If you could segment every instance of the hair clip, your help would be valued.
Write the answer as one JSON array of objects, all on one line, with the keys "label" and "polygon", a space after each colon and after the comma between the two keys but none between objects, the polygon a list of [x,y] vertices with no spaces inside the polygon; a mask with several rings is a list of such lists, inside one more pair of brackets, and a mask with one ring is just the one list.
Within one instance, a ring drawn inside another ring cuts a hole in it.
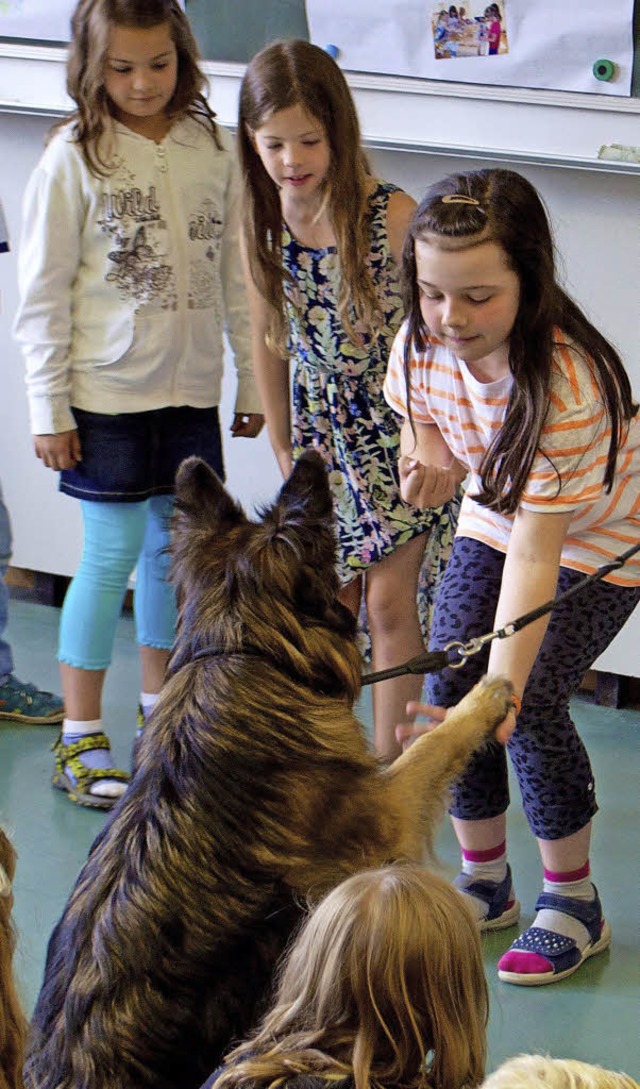
[{"label": "hair clip", "polygon": [[12,889],[11,882],[1,862],[0,865],[0,898],[8,898],[11,894]]},{"label": "hair clip", "polygon": [[466,204],[480,207],[480,201],[470,196],[462,194],[447,194],[440,199],[444,203],[455,203]]}]

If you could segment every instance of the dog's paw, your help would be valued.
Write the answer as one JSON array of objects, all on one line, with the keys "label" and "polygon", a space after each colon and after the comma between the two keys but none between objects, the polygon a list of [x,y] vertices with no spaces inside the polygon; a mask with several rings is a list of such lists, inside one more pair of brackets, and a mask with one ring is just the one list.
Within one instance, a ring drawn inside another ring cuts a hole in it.
[{"label": "dog's paw", "polygon": [[505,719],[512,704],[511,697],[513,693],[513,687],[510,681],[503,677],[485,675],[465,698],[465,705],[469,700],[473,705],[469,710],[481,719],[488,733],[494,729]]}]

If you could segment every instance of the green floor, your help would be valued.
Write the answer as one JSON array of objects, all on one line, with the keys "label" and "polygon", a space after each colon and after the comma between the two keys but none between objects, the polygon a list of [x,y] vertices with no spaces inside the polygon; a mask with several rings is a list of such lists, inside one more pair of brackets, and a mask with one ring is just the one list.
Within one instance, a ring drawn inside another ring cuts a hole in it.
[{"label": "green floor", "polygon": [[[576,976],[555,986],[529,989],[500,984],[495,975],[496,960],[515,935],[515,930],[485,938],[486,965],[491,995],[490,1068],[517,1051],[547,1051],[556,1056],[577,1057],[634,1075],[640,1075],[640,919],[638,890],[640,883],[639,815],[640,715],[634,711],[615,711],[576,701],[575,713],[594,763],[601,811],[596,821],[592,860],[593,870],[613,932],[612,950],[587,963]],[[12,834],[20,855],[16,884],[15,917],[20,936],[17,964],[26,1006],[31,1008],[37,994],[48,934],[57,918],[103,816],[71,805],[63,794],[50,788],[52,727],[21,727],[0,721],[0,819]],[[46,687],[58,688],[55,652],[58,611],[26,601],[11,602],[10,638],[15,650],[17,675]],[[138,688],[136,656],[131,621],[125,618],[120,625],[113,667],[108,675],[105,698],[105,720],[117,758],[127,767],[133,734]],[[525,921],[530,921],[539,881],[537,854],[517,802],[510,815],[510,855]],[[456,849],[449,825],[443,828],[439,850],[443,861],[455,867]],[[369,719],[369,707],[362,705],[362,718]]]}]

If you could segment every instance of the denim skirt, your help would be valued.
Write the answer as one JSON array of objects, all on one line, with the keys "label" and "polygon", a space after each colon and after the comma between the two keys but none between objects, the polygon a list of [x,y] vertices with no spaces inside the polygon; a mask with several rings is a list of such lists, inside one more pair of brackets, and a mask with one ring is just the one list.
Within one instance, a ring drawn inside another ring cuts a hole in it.
[{"label": "denim skirt", "polygon": [[75,468],[60,472],[59,488],[63,493],[85,500],[101,502],[141,502],[153,496],[173,493],[176,472],[182,460],[194,454],[204,459],[224,481],[224,472],[218,407],[200,408],[181,406],[141,412],[109,415],[73,408],[81,444],[82,460]]}]

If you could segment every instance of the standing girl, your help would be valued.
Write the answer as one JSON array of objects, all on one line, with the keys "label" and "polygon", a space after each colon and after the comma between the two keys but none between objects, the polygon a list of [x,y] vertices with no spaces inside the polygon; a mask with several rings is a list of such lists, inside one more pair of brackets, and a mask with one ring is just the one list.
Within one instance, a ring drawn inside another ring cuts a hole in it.
[{"label": "standing girl", "polygon": [[[385,388],[390,403],[403,415],[401,476],[403,496],[421,508],[444,501],[461,475],[470,473],[454,547],[436,604],[432,635],[433,648],[485,634],[541,605],[640,540],[640,425],[629,382],[618,354],[556,282],[551,232],[539,195],[523,177],[504,169],[450,176],[429,190],[410,225],[403,264],[411,297],[409,317],[394,345]],[[505,730],[528,821],[537,839],[545,876],[534,922],[499,961],[499,977],[514,984],[542,984],[562,979],[608,945],[611,937],[589,869],[590,822],[597,809],[592,771],[586,751],[569,714],[569,702],[584,675],[622,627],[640,599],[640,559],[636,558],[554,609],[552,613],[470,659],[464,669],[430,676],[425,691],[430,705],[453,705],[484,671],[508,676],[522,702],[521,714]],[[476,757],[455,789],[452,813],[462,852],[462,872],[456,882],[473,907],[482,930],[514,925],[519,915],[506,854],[507,765],[505,749],[494,742]]]},{"label": "standing girl", "polygon": [[[246,196],[245,243],[252,314],[254,363],[272,445],[284,478],[301,448],[316,447],[325,458],[335,500],[344,602],[358,615],[363,591],[372,647],[373,669],[385,669],[421,652],[423,646],[416,602],[418,577],[430,528],[436,565],[452,525],[448,509],[422,513],[404,504],[399,494],[396,455],[399,444],[398,421],[381,394],[389,348],[403,316],[397,272],[404,234],[416,202],[395,187],[372,178],[361,146],[358,119],[348,87],[339,67],[324,50],[298,39],[266,46],[249,64],[240,90],[239,137]],[[398,751],[393,731],[408,699],[419,692],[420,679],[405,677],[377,685],[374,695],[375,742],[380,755],[390,758]],[[293,414],[290,410],[289,358],[294,361]]]},{"label": "standing girl", "polygon": [[492,4],[485,9],[485,19],[488,24],[488,55],[497,55],[499,52],[502,34],[501,16],[497,4]]},{"label": "standing girl", "polygon": [[26,193],[20,267],[21,301],[15,327],[26,358],[28,391],[36,454],[48,467],[61,471],[60,490],[81,500],[84,528],[84,555],[66,596],[61,621],[59,655],[66,716],[57,749],[54,781],[76,804],[109,808],[124,789],[128,774],[111,766],[109,742],[101,727],[101,697],[127,581],[137,562],[134,608],[142,668],[142,709],[151,709],[161,686],[174,632],[176,602],[167,578],[168,519],[171,512],[175,470],[184,457],[197,453],[223,474],[218,415],[225,325],[233,344],[239,381],[233,435],[253,436],[260,430],[259,400],[253,387],[244,289],[238,244],[237,180],[230,138],[218,128],[205,100],[196,44],[178,0],[80,0],[73,17],[67,89],[78,106],[70,121],[59,126],[32,177]]}]

